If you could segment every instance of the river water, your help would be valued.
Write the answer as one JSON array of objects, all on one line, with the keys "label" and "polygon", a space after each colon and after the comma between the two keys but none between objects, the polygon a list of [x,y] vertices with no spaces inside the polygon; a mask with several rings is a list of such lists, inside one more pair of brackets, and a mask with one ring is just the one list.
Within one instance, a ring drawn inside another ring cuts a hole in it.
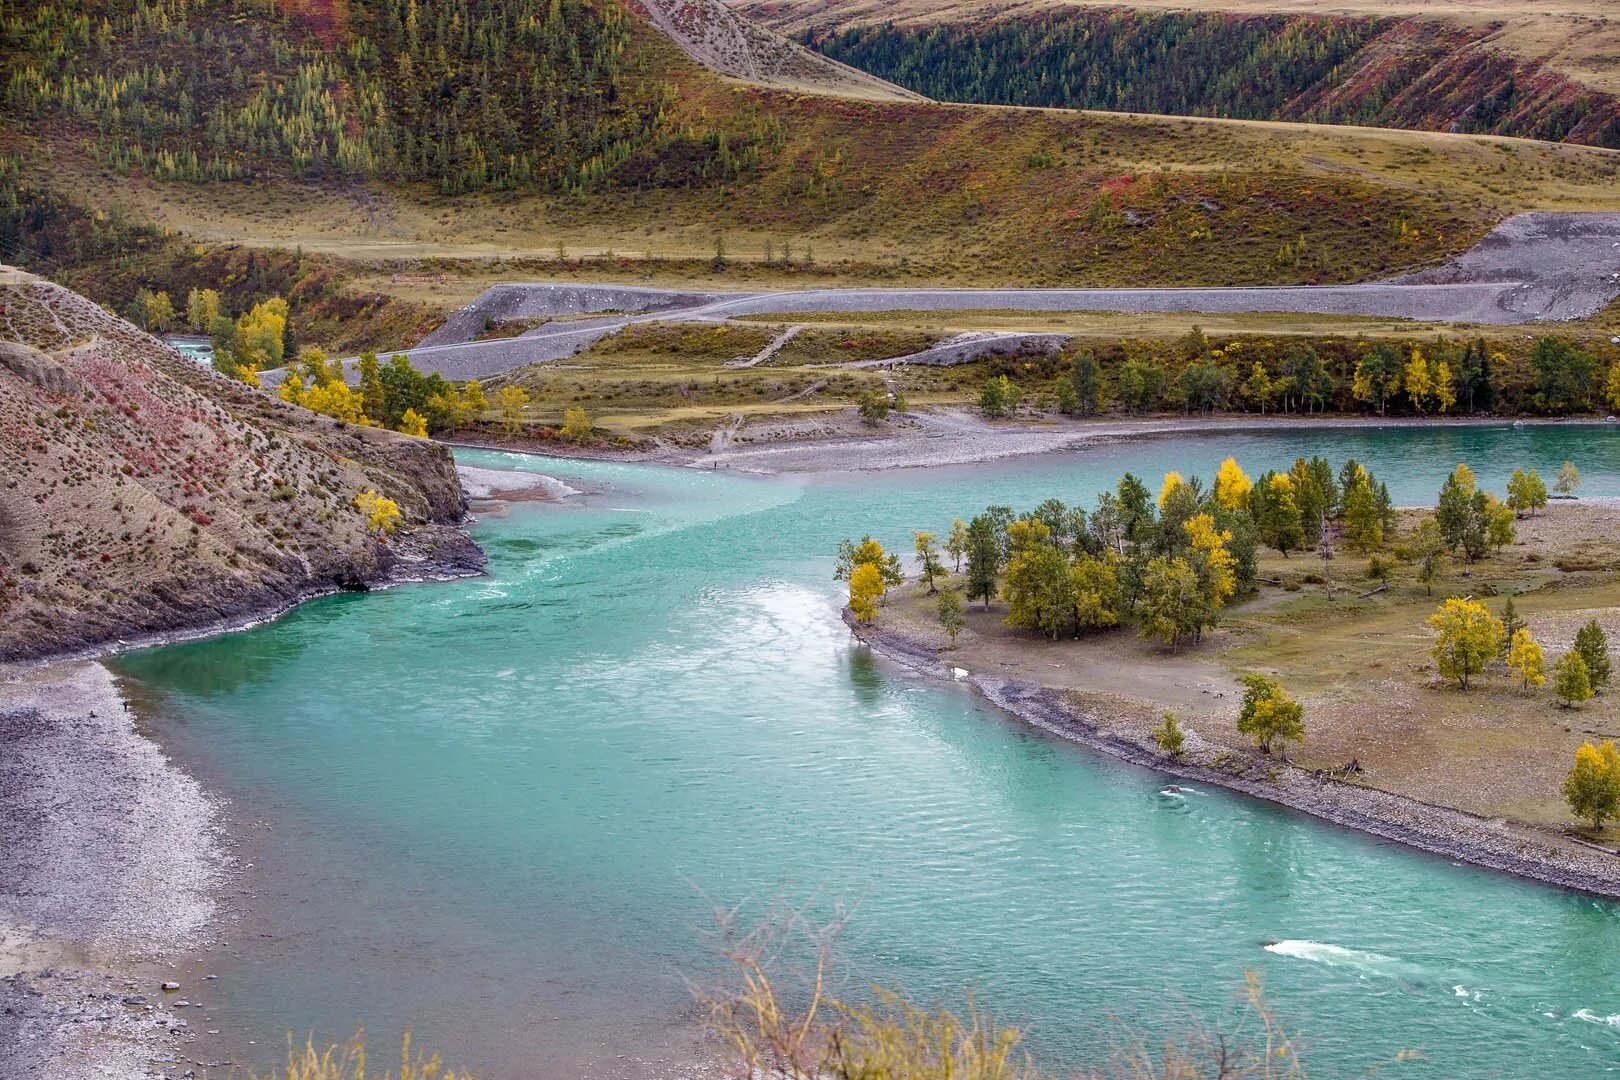
[{"label": "river water", "polygon": [[858,648],[840,623],[831,554],[838,538],[870,532],[890,546],[997,502],[1025,509],[1050,496],[1085,503],[1127,469],[1156,484],[1166,468],[1207,477],[1231,453],[1253,474],[1309,453],[1362,459],[1404,504],[1429,502],[1448,468],[1465,459],[1499,492],[1514,465],[1580,464],[1588,495],[1620,495],[1620,431],[1600,426],[1233,432],[1136,441],[970,467],[778,479],[466,451],[467,464],[543,471],[587,492],[559,504],[518,504],[475,529],[491,556],[489,578],[324,599],[254,631],[128,656],[116,665],[152,701],[159,741],[233,805],[253,900],[198,969],[220,977],[185,989],[204,1000],[219,1052],[267,1065],[287,1033],[342,1036],[364,1021],[376,1050],[404,1030],[490,1077],[660,1076],[697,1054],[686,980],[708,972],[714,908],[744,903],[746,918],[777,900],[853,910],[840,945],[851,988],[880,982],[927,1001],[975,1002],[1028,1028],[1030,1048],[1051,1067],[1099,1061],[1122,1034],[1230,1020],[1245,972],[1255,972],[1303,1042],[1314,1076],[1353,1077],[1405,1050],[1424,1055],[1380,1075],[1430,1077],[1590,1076],[1620,1068],[1620,908],[1447,862],[1214,790],[1166,800],[1160,778],[1030,730],[954,688],[921,683]]}]

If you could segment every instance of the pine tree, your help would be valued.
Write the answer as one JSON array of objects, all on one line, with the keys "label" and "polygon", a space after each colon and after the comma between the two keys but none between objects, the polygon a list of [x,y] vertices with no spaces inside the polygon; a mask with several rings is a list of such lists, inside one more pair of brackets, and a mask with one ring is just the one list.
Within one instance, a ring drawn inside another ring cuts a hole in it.
[{"label": "pine tree", "polygon": [[1596,692],[1609,684],[1611,667],[1606,634],[1597,620],[1593,619],[1580,628],[1575,637],[1573,647],[1575,652],[1580,655],[1587,669],[1590,686]]},{"label": "pine tree", "polygon": [[948,587],[939,591],[937,603],[937,613],[941,626],[948,635],[952,646],[956,644],[959,633],[967,626],[961,593],[954,588]]}]

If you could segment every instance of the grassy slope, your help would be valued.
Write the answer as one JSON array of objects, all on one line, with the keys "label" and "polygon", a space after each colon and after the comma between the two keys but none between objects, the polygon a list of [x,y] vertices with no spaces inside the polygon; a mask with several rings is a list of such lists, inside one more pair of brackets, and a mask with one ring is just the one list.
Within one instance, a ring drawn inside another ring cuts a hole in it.
[{"label": "grassy slope", "polygon": [[815,35],[822,51],[941,100],[1222,116],[1508,135],[1620,148],[1620,99],[1545,68],[1539,57],[1518,56],[1497,45],[1497,25],[1430,19],[1258,14],[1053,7],[1009,16],[986,12],[961,23],[843,27]]},{"label": "grassy slope", "polygon": [[1319,15],[1440,19],[1465,27],[1494,26],[1492,46],[1589,87],[1611,93],[1620,93],[1620,69],[1613,60],[1620,43],[1620,21],[1610,0],[1455,0],[1440,6],[1425,0],[1338,0],[1325,10],[1319,0],[1018,0],[990,3],[985,0],[730,0],[734,7],[790,34],[833,27],[893,21],[902,25],[970,22],[990,16],[1011,17],[1067,8],[1128,8],[1146,11],[1190,11],[1248,14]]},{"label": "grassy slope", "polygon": [[[1525,208],[1620,208],[1620,155],[1517,141],[1341,128],[835,100],[740,87],[698,69],[649,26],[638,24],[632,37],[642,70],[679,88],[671,122],[773,128],[782,134],[756,170],[732,182],[637,190],[611,184],[585,196],[513,192],[444,197],[421,185],[299,182],[287,177],[214,184],[166,183],[118,174],[82,154],[70,133],[51,128],[2,136],[25,154],[32,176],[71,197],[185,231],[199,240],[293,247],[372,259],[507,255],[608,250],[706,260],[721,232],[735,257],[759,258],[766,244],[787,241],[848,280],[1097,284],[1349,281],[1432,261],[1467,246],[1502,214]],[[1282,246],[1304,236],[1302,256],[1278,259]],[[692,263],[673,276],[701,276],[703,263]]]}]

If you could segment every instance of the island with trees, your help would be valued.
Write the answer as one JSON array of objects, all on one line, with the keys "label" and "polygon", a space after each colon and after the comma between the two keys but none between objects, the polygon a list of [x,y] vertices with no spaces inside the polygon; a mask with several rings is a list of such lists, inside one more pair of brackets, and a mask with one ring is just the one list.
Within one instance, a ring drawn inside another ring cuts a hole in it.
[{"label": "island with trees", "polygon": [[1359,462],[1313,458],[1255,476],[1229,457],[1210,481],[1173,472],[1153,482],[1127,473],[1086,507],[1051,499],[1025,511],[997,505],[913,536],[910,552],[889,551],[871,537],[841,543],[835,575],[849,585],[846,620],[862,640],[895,659],[962,683],[1037,726],[1167,773],[1235,789],[1448,856],[1605,895],[1620,895],[1620,835],[1609,827],[1620,815],[1620,767],[1609,639],[1620,626],[1620,506],[1578,498],[1579,467],[1567,461],[1549,483],[1533,468],[1515,469],[1501,493],[1486,490],[1468,464],[1458,464],[1438,487],[1433,507],[1396,507],[1385,483]]}]

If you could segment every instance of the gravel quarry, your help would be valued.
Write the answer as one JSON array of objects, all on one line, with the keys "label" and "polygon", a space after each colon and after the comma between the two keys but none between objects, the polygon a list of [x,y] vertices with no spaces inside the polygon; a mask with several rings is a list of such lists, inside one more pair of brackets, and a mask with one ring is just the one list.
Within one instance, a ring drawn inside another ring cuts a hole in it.
[{"label": "gravel quarry", "polygon": [[[1525,213],[1506,220],[1473,248],[1446,265],[1388,281],[1329,286],[1038,289],[856,288],[743,292],[694,291],[567,283],[501,284],[487,290],[405,354],[419,368],[453,379],[483,378],[529,364],[564,359],[633,323],[656,320],[720,321],[743,316],[849,312],[1000,310],[1053,313],[1094,312],[1218,314],[1287,313],[1404,318],[1424,322],[1511,326],[1589,317],[1620,296],[1620,214],[1545,213]],[[905,359],[910,363],[958,363],[984,354],[955,341]],[[516,337],[474,341],[488,327],[514,319],[552,319]],[[1051,347],[1053,335],[998,335],[993,346],[1009,351]]]}]

